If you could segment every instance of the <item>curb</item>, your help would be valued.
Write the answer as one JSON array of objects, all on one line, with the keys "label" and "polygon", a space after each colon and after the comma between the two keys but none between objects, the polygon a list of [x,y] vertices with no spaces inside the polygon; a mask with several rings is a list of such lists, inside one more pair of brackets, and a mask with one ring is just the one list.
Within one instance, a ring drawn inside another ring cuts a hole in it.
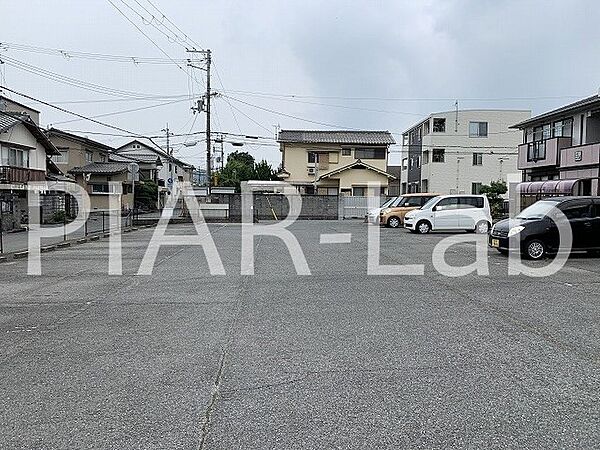
[{"label": "curb", "polygon": [[[56,250],[70,247],[74,244],[83,244],[92,241],[97,241],[103,238],[110,238],[111,234],[109,231],[103,234],[93,235],[83,238],[75,238],[68,241],[65,241],[40,247],[40,253],[44,253],[51,252]],[[13,259],[20,259],[27,258],[29,254],[28,249],[15,252],[11,252],[0,255],[0,263],[6,262]],[[155,226],[155,224],[145,225],[121,229],[121,233],[128,233],[146,228],[151,228]]]}]

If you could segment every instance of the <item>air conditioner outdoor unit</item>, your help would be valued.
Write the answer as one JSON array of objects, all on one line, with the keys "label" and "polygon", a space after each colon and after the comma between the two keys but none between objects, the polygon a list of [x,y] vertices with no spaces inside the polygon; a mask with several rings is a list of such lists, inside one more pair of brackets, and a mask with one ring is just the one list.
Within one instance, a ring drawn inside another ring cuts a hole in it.
[{"label": "air conditioner outdoor unit", "polygon": [[314,167],[310,167],[306,170],[308,170],[308,174],[313,175],[316,173],[316,172]]}]

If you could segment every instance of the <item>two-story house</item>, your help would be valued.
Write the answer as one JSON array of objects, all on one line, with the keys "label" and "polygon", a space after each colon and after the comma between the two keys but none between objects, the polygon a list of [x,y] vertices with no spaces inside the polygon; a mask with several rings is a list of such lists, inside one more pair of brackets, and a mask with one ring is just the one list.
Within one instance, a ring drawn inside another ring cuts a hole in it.
[{"label": "two-story house", "polygon": [[521,193],[531,195],[596,195],[600,193],[599,179],[600,175],[600,95],[594,95],[565,106],[520,122],[511,127],[522,131],[522,142],[518,147],[518,167],[522,172],[523,183],[519,187]]},{"label": "two-story house", "polygon": [[430,192],[445,194],[471,193],[477,194],[482,185],[501,180],[506,181],[507,175],[517,173],[517,152],[515,148],[520,141],[520,135],[509,128],[516,121],[528,119],[531,115],[531,111],[515,110],[481,110],[458,110],[434,113],[410,128],[403,133],[401,174],[401,193]]},{"label": "two-story house", "polygon": [[303,194],[340,195],[366,196],[369,182],[380,182],[382,195],[387,195],[389,181],[396,178],[387,171],[389,146],[396,143],[388,131],[321,131],[299,130],[281,130],[278,136],[282,158],[282,163],[278,176],[294,186]]},{"label": "two-story house", "polygon": [[109,162],[109,156],[114,150],[112,147],[88,138],[54,128],[51,128],[45,131],[49,139],[59,150],[60,154],[52,157],[53,162],[60,168],[63,173],[68,173],[72,169],[96,162]]},{"label": "two-story house", "polygon": [[12,100],[0,96],[0,184],[4,185],[0,193],[0,208],[2,208],[4,228],[18,227],[23,217],[27,216],[28,207],[27,202],[27,183],[34,181],[46,181],[48,166],[47,160],[51,157],[59,154],[57,149],[39,127],[39,112]]},{"label": "two-story house", "polygon": [[45,132],[51,142],[55,144],[60,154],[53,156],[52,160],[61,171],[74,178],[77,183],[84,188],[89,195],[92,209],[103,210],[109,209],[109,181],[117,181],[122,184],[121,208],[125,210],[133,209],[134,205],[133,197],[135,188],[134,184],[138,178],[138,165],[136,161],[112,162],[113,148],[100,142],[55,128],[51,128]]}]

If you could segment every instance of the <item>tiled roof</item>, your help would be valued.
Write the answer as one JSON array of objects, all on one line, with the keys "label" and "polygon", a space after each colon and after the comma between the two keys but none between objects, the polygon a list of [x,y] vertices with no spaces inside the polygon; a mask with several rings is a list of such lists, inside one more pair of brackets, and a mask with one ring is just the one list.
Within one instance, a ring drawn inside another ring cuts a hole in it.
[{"label": "tiled roof", "polygon": [[279,132],[278,142],[289,143],[333,144],[366,145],[387,145],[396,144],[393,138],[389,131],[328,131],[306,130],[283,130]]},{"label": "tiled roof", "polygon": [[60,153],[53,143],[51,142],[43,131],[28,115],[12,112],[0,111],[0,132],[6,131],[21,122],[28,130],[45,149],[47,155],[59,155]]},{"label": "tiled roof", "polygon": [[570,113],[582,109],[596,105],[600,106],[600,95],[594,95],[573,103],[531,118],[514,125],[508,128],[523,128],[529,125],[547,118],[560,115],[564,113]]},{"label": "tiled roof", "polygon": [[111,162],[96,162],[80,167],[76,167],[70,170],[69,169],[69,173],[77,174],[81,173],[104,174],[115,174],[125,172],[129,170],[129,164],[125,163]]}]

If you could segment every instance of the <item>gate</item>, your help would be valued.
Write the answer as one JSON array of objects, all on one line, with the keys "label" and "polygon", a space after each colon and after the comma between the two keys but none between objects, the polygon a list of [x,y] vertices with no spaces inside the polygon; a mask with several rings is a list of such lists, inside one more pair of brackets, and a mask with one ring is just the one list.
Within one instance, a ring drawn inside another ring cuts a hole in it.
[{"label": "gate", "polygon": [[[342,196],[340,197],[342,209],[341,214],[344,219],[357,218],[365,218],[369,209],[369,197],[365,196]],[[389,198],[386,196],[380,196],[380,205]]]}]

